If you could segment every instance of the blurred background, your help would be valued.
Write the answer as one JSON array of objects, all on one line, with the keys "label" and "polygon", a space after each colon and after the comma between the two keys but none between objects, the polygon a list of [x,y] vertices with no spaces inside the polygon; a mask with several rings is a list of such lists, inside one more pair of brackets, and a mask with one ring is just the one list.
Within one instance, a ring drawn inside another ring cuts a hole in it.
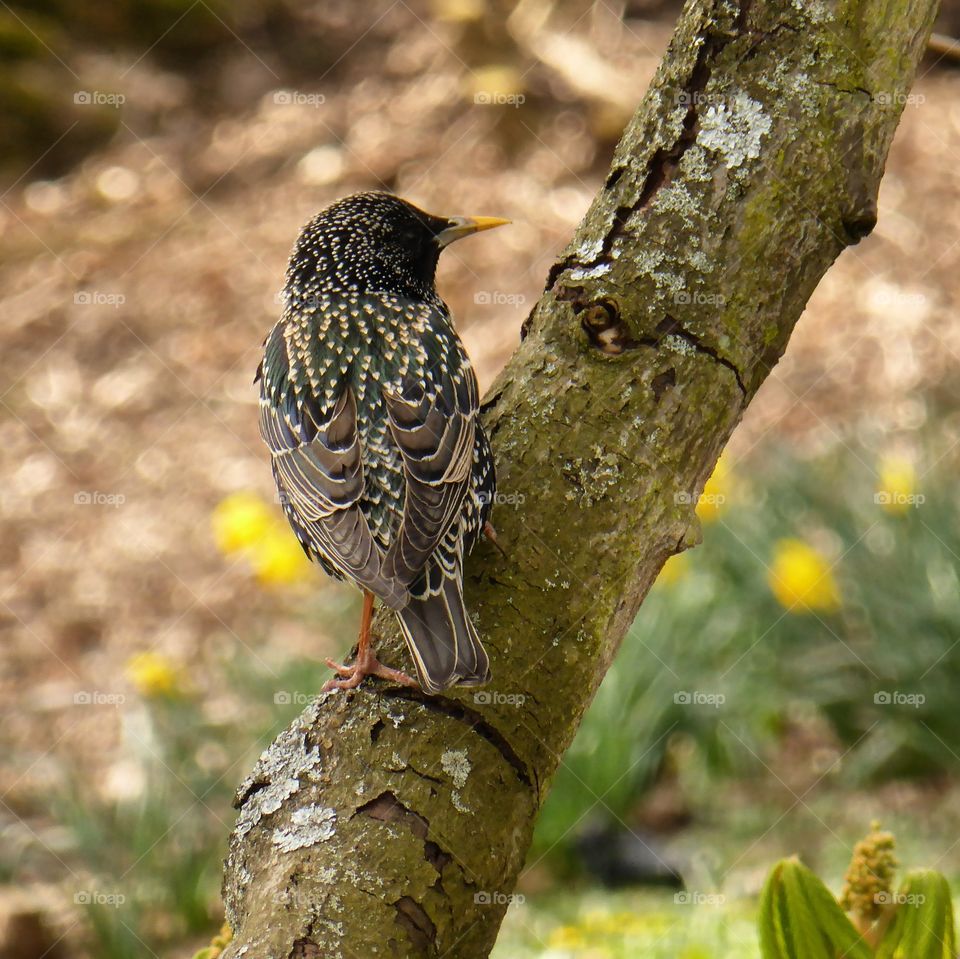
[{"label": "blurred background", "polygon": [[[333,198],[362,189],[391,189],[436,213],[506,215],[515,224],[446,253],[438,280],[486,387],[510,354],[548,268],[601,184],[614,145],[666,46],[679,5],[651,0],[376,0],[294,4],[291,0],[107,0],[99,4],[11,0],[0,8],[0,244],[2,527],[0,534],[0,959],[181,957],[209,942],[223,921],[218,892],[234,789],[264,747],[320,687],[324,655],[342,656],[354,640],[359,595],[309,568],[282,520],[258,434],[254,377],[262,339],[277,318],[285,260],[300,226]],[[754,897],[772,860],[797,851],[836,886],[856,840],[874,817],[898,833],[902,860],[960,876],[960,489],[960,322],[958,318],[960,81],[954,61],[934,52],[924,62],[890,156],[875,234],[843,255],[816,292],[783,360],[759,394],[699,503],[705,543],[666,565],[557,776],[496,957],[754,956]],[[950,4],[938,29],[957,35]]]}]

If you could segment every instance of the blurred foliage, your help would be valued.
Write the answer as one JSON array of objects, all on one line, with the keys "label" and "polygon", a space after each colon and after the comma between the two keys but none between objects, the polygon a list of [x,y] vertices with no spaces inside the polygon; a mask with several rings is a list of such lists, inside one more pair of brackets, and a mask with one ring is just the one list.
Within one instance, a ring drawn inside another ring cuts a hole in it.
[{"label": "blurred foliage", "polygon": [[893,852],[895,840],[891,833],[881,831],[876,821],[867,836],[856,844],[839,903],[816,875],[795,857],[778,862],[769,875],[761,895],[759,925],[762,959],[835,959],[838,955],[854,959],[954,959],[956,952],[952,895],[946,876],[929,869],[909,871],[898,891],[892,887],[896,861]]},{"label": "blurred foliage", "polygon": [[[239,96],[248,103],[271,86],[301,77],[322,76],[337,59],[341,39],[318,27],[308,11],[284,0],[208,0],[109,0],[103,3],[79,4],[66,0],[12,0],[0,10],[0,138],[6,147],[0,169],[0,177],[14,180],[29,170],[36,176],[57,176],[67,171],[82,156],[121,129],[121,123],[133,124],[144,134],[162,124],[174,105],[187,120],[191,111],[214,112]],[[243,82],[235,68],[237,60],[243,61]],[[170,75],[180,75],[187,83],[170,82]],[[116,96],[127,109],[124,115],[116,106]]]},{"label": "blurred foliage", "polygon": [[[721,780],[764,773],[797,729],[812,731],[807,753],[819,756],[810,777],[836,776],[853,785],[894,776],[936,776],[952,768],[960,743],[951,691],[960,680],[954,646],[960,633],[960,602],[955,565],[960,539],[954,483],[955,458],[932,441],[917,466],[873,461],[860,447],[831,451],[809,461],[771,447],[739,464],[723,463],[698,508],[706,538],[698,551],[672,560],[649,597],[559,771],[538,828],[533,858],[566,845],[580,823],[605,808],[609,816],[628,821],[647,787],[665,777],[681,781],[684,802],[705,805]],[[61,803],[60,814],[74,835],[79,859],[99,875],[96,888],[125,890],[122,907],[90,905],[92,922],[105,956],[138,955],[137,942],[209,930],[216,916],[220,861],[232,818],[228,795],[251,758],[251,718],[264,744],[321,684],[320,669],[292,663],[284,680],[253,669],[246,656],[222,665],[224,686],[242,701],[262,704],[250,713],[218,721],[174,664],[146,652],[128,662],[127,675],[142,697],[142,709],[125,712],[125,724],[140,724],[127,744],[146,781],[134,799],[92,803],[77,780],[71,801]],[[275,511],[248,493],[224,499],[213,516],[214,536],[226,554],[240,552],[252,561],[274,531]],[[656,913],[618,931],[614,939],[636,950],[636,924],[654,927]],[[571,948],[582,932],[552,933],[557,948]],[[697,927],[691,927],[687,954],[697,956]],[[161,882],[126,877],[163,876]]]},{"label": "blurred foliage", "polygon": [[669,894],[640,891],[599,893],[591,890],[577,890],[529,900],[517,899],[508,911],[501,934],[491,955],[492,959],[676,959],[755,959],[759,956],[755,904],[743,899],[728,903],[722,895]]},{"label": "blurred foliage", "polygon": [[834,959],[838,955],[850,959],[869,959],[874,954],[859,931],[854,927],[824,884],[795,857],[778,863],[770,874],[761,898],[760,919],[761,952],[764,959]]},{"label": "blurred foliage", "polygon": [[[954,768],[960,741],[951,691],[957,687],[960,604],[956,567],[960,538],[955,486],[956,456],[945,437],[930,435],[916,457],[892,452],[876,459],[861,446],[835,448],[810,459],[767,445],[738,463],[724,458],[696,509],[705,531],[703,547],[670,560],[645,603],[556,777],[538,827],[531,863],[542,857],[561,870],[579,826],[600,816],[629,823],[651,784],[673,782],[679,808],[708,809],[722,782],[777,777],[777,763],[807,764],[810,783],[828,776],[851,787],[897,776],[937,777]],[[64,856],[84,871],[77,892],[96,895],[83,903],[99,956],[121,959],[212,932],[221,917],[218,896],[222,855],[233,820],[231,793],[260,748],[301,709],[323,680],[320,664],[293,660],[274,669],[245,654],[211,661],[209,675],[194,676],[157,651],[131,656],[124,671],[138,698],[121,706],[122,740],[111,790],[87,781],[80,766],[71,772],[69,788],[54,792],[54,811],[71,836]],[[714,910],[653,909],[626,922],[616,910],[590,913],[590,896],[558,906],[564,916],[536,920],[537,936],[513,939],[518,957],[535,944],[564,956],[603,943],[602,955],[743,956],[746,919]],[[236,493],[221,501],[211,517],[213,538],[225,556],[241,555],[264,588],[288,588],[299,581],[306,562],[275,507],[251,493]],[[335,606],[351,593],[321,593],[302,613],[311,622],[336,620],[354,609]],[[285,562],[265,563],[280,535]]]},{"label": "blurred foliage", "polygon": [[957,952],[953,899],[946,877],[934,870],[922,869],[909,872],[893,899],[894,915],[876,950],[876,959],[955,959]]},{"label": "blurred foliage", "polygon": [[[960,602],[955,565],[960,539],[954,484],[955,456],[932,440],[920,459],[891,468],[889,456],[875,462],[858,446],[806,460],[769,446],[738,465],[724,460],[698,507],[706,538],[700,550],[671,559],[643,608],[560,769],[541,817],[531,858],[560,864],[579,825],[600,815],[628,822],[647,788],[660,779],[680,783],[680,802],[706,808],[721,781],[769,773],[798,731],[805,731],[804,758],[812,761],[810,780],[830,775],[852,785],[895,776],[937,776],[952,768],[960,741],[951,691],[960,680],[954,646],[960,633]],[[132,795],[93,800],[80,771],[56,810],[74,838],[71,853],[93,873],[90,888],[124,893],[124,904],[88,904],[100,954],[116,959],[142,954],[140,940],[153,945],[210,930],[219,919],[217,897],[223,848],[231,825],[230,795],[254,756],[254,733],[262,745],[298,711],[322,682],[321,668],[294,660],[276,674],[239,655],[215,666],[226,696],[251,706],[233,715],[209,706],[177,665],[153,652],[134,655],[125,670],[141,701],[123,709],[124,747]],[[601,936],[597,917],[565,923],[548,935],[549,947],[575,956],[580,940],[608,942],[606,955],[725,955],[706,950],[718,931],[699,936],[702,928],[675,909],[669,921],[655,911],[626,925],[608,917]],[[264,586],[285,586],[298,578],[264,576],[257,557],[277,531],[277,510],[250,493],[224,499],[212,517],[214,537],[225,555],[243,554]],[[655,928],[674,944],[675,952],[657,952],[647,941]],[[306,615],[327,620],[335,593]],[[288,533],[283,548],[296,558],[300,547]]]},{"label": "blurred foliage", "polygon": [[219,893],[226,843],[234,821],[232,798],[236,785],[251,767],[257,755],[300,710],[322,680],[320,667],[297,662],[275,670],[256,666],[249,656],[238,656],[217,665],[227,698],[205,699],[178,666],[155,652],[134,655],[126,670],[141,698],[120,705],[124,736],[112,779],[119,787],[102,790],[103,783],[91,783],[81,767],[71,770],[66,784],[52,798],[51,811],[69,832],[70,842],[62,860],[73,864],[73,900],[87,918],[92,954],[107,959],[138,959],[190,938],[208,938],[223,916]]},{"label": "blurred foliage", "polygon": [[810,737],[811,780],[829,775],[852,785],[899,777],[936,777],[955,771],[960,742],[953,691],[960,682],[960,597],[957,564],[960,553],[960,519],[955,482],[957,455],[947,441],[930,435],[916,466],[884,455],[878,463],[863,446],[839,447],[807,461],[783,448],[767,447],[741,464],[724,466],[723,492],[698,508],[705,528],[703,546],[669,561],[642,609],[560,769],[538,825],[534,855],[563,843],[590,812],[628,821],[638,798],[657,777],[681,777],[690,801],[707,800],[720,777],[762,775],[798,731]]}]

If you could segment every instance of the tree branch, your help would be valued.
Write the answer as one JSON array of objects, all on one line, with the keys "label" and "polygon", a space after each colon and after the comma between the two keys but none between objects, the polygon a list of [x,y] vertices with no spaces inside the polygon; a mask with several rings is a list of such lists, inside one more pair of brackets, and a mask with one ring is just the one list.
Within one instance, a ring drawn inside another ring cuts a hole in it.
[{"label": "tree branch", "polygon": [[[524,325],[522,343],[486,399],[484,415],[498,461],[500,500],[494,515],[508,559],[484,544],[467,565],[467,596],[492,660],[495,678],[489,688],[432,698],[371,681],[355,692],[321,695],[269,748],[238,794],[239,817],[227,860],[224,893],[235,938],[227,957],[487,956],[524,860],[545,788],[641,602],[667,557],[699,542],[696,498],[744,410],[781,354],[813,288],[842,249],[871,232],[885,158],[936,11],[934,0],[763,3],[705,0],[688,4],[656,77],[618,147],[606,183],[549,277],[544,295]],[[400,664],[405,655],[390,616],[378,620],[385,660]]]}]

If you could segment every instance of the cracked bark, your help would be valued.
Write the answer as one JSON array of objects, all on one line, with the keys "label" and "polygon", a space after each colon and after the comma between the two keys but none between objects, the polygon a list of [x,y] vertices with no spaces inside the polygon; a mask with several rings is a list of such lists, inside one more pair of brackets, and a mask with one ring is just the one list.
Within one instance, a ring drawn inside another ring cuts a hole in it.
[{"label": "cracked bark", "polygon": [[[494,515],[507,558],[484,543],[467,564],[466,592],[494,664],[490,687],[433,698],[369,681],[355,692],[322,695],[269,748],[237,795],[239,815],[226,866],[223,894],[235,936],[227,957],[487,957],[520,870],[547,784],[651,583],[667,557],[699,541],[693,504],[743,411],[781,354],[811,291],[840,251],[869,232],[875,222],[877,189],[892,136],[935,14],[936,3],[883,0],[754,4],[706,0],[687,4],[665,59],[617,149],[605,185],[549,276],[543,297],[524,324],[522,343],[483,405],[497,458],[501,498]],[[405,655],[390,616],[377,619],[385,661],[404,665]]]}]

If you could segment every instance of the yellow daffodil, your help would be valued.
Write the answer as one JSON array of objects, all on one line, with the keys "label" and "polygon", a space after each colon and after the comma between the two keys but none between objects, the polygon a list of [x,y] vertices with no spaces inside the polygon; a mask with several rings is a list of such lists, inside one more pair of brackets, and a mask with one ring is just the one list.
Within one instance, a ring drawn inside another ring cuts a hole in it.
[{"label": "yellow daffodil", "polygon": [[571,925],[559,926],[551,932],[548,941],[548,946],[555,949],[574,950],[583,948],[586,944],[586,939],[583,930],[577,926]]},{"label": "yellow daffodil", "polygon": [[910,507],[923,502],[923,496],[916,493],[916,473],[913,463],[904,457],[895,455],[887,455],[879,463],[877,485],[874,500],[887,512],[897,515],[907,512]]},{"label": "yellow daffodil", "polygon": [[712,474],[706,483],[697,503],[696,512],[702,523],[708,523],[717,519],[728,498],[730,489],[730,471],[726,457],[722,456],[718,461]]},{"label": "yellow daffodil", "polygon": [[248,551],[248,556],[259,581],[265,585],[285,585],[295,583],[305,578],[309,572],[309,563],[298,541],[290,529],[278,525],[268,530]]},{"label": "yellow daffodil", "polygon": [[775,544],[773,558],[768,574],[768,584],[775,597],[785,609],[795,612],[809,611],[832,612],[840,607],[840,597],[838,587],[829,566],[823,557],[807,543],[797,539],[782,539]]},{"label": "yellow daffodil", "polygon": [[247,559],[260,582],[265,585],[287,585],[300,581],[308,575],[309,564],[299,543],[278,509],[256,494],[249,492],[238,492],[227,497],[215,509],[212,519],[214,536],[219,549],[226,555],[241,554]]},{"label": "yellow daffodil", "polygon": [[656,580],[657,584],[663,586],[671,586],[685,578],[689,573],[689,560],[686,553],[679,553],[669,557],[662,568]]},{"label": "yellow daffodil", "polygon": [[182,684],[179,670],[169,658],[157,652],[145,651],[134,655],[125,663],[125,675],[143,697],[173,696],[180,692]]},{"label": "yellow daffodil", "polygon": [[213,513],[212,520],[214,538],[219,549],[225,554],[239,552],[256,544],[267,534],[276,522],[275,509],[261,497],[251,492],[238,492],[227,497],[218,504]]}]

